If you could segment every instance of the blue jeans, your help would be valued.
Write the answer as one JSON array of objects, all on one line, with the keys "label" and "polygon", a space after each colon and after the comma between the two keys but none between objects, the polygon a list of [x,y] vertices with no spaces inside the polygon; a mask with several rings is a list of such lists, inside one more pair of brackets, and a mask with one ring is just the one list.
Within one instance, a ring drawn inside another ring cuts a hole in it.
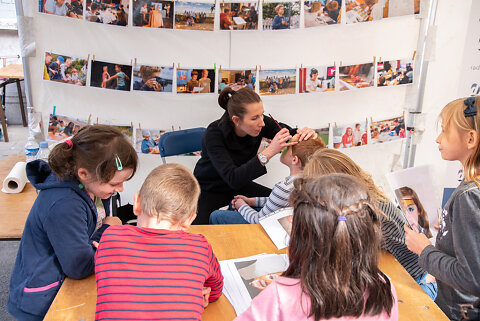
[{"label": "blue jeans", "polygon": [[420,286],[429,296],[434,302],[436,300],[438,288],[437,290],[437,284],[436,282],[428,283],[425,282],[425,279],[427,275],[427,273],[424,274],[416,278],[415,280]]},{"label": "blue jeans", "polygon": [[249,224],[249,222],[245,220],[241,214],[239,212],[231,210],[216,210],[211,213],[209,220],[209,224]]}]

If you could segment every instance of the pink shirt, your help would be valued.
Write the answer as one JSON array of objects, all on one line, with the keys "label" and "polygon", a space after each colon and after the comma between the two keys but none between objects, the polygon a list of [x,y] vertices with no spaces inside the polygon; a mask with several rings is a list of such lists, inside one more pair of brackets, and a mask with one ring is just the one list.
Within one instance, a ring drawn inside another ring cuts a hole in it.
[{"label": "pink shirt", "polygon": [[[309,311],[310,305],[310,301],[307,295],[300,296],[302,292],[299,280],[283,277],[279,277],[252,300],[250,307],[242,314],[235,319],[235,321],[259,320],[278,321],[286,321],[297,320],[314,321],[313,317],[308,318],[305,311]],[[363,316],[359,318],[350,317],[334,318],[328,319],[328,321],[341,320],[360,320],[371,321],[398,320],[398,305],[396,292],[392,282],[391,285],[392,292],[394,299],[394,303],[389,317],[385,311],[381,315],[371,316]],[[302,297],[303,304],[298,298]]]}]

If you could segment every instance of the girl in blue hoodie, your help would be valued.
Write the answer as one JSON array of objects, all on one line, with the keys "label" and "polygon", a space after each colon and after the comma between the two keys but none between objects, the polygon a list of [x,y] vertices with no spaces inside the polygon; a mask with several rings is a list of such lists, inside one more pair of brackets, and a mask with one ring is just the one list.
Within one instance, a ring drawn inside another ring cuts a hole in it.
[{"label": "girl in blue hoodie", "polygon": [[50,154],[48,164],[40,160],[27,163],[27,175],[31,183],[40,192],[30,212],[26,222],[10,283],[10,290],[7,311],[19,320],[43,320],[65,277],[81,280],[94,272],[94,260],[95,248],[92,243],[99,240],[102,233],[109,225],[122,223],[118,218],[109,217],[109,205],[112,194],[123,190],[123,183],[134,175],[138,160],[135,150],[118,129],[104,125],[94,125],[83,128],[71,139],[57,145]]}]

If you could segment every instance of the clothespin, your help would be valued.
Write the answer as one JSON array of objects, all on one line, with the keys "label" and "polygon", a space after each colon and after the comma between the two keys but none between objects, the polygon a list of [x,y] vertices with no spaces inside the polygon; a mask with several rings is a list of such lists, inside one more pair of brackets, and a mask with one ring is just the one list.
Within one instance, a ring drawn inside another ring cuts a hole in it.
[{"label": "clothespin", "polygon": [[180,68],[180,64],[179,62],[177,68]]},{"label": "clothespin", "polygon": [[300,69],[303,69],[303,64],[301,64]]},{"label": "clothespin", "polygon": [[337,123],[335,121],[335,128],[337,128]]},{"label": "clothespin", "polygon": [[98,116],[96,119],[96,124],[98,124]]},{"label": "clothespin", "polygon": [[87,121],[87,125],[90,125],[92,115],[90,113]]},{"label": "clothespin", "polygon": [[141,125],[139,121],[138,126],[138,127],[141,131]]},{"label": "clothespin", "polygon": [[136,70],[137,62],[137,58],[135,58],[134,61],[134,67]]},{"label": "clothespin", "polygon": [[382,60],[380,56],[378,61],[381,62]]},{"label": "clothespin", "polygon": [[174,126],[173,124],[172,127],[172,131],[175,131]]},{"label": "clothespin", "polygon": [[260,64],[259,69],[261,72],[262,70],[262,68]]},{"label": "clothespin", "polygon": [[255,71],[258,71],[258,65],[256,65],[256,67]]},{"label": "clothespin", "polygon": [[373,119],[374,118],[370,117],[371,123],[373,123]]},{"label": "clothespin", "polygon": [[336,62],[334,61],[333,67],[336,68]]},{"label": "clothespin", "polygon": [[133,127],[133,122],[131,122],[131,127],[133,130],[134,125]]},{"label": "clothespin", "polygon": [[222,66],[220,64],[219,68],[219,72],[223,71],[222,70]]},{"label": "clothespin", "polygon": [[181,126],[179,126],[179,130],[181,130]]},{"label": "clothespin", "polygon": [[92,62],[95,62],[95,54],[93,54]]},{"label": "clothespin", "polygon": [[133,59],[131,59],[130,66],[134,65],[133,64]]},{"label": "clothespin", "polygon": [[175,64],[173,62],[172,64],[172,69],[176,68],[175,67]]},{"label": "clothespin", "polygon": [[340,61],[339,67],[342,67],[342,61]]},{"label": "clothespin", "polygon": [[373,64],[377,63],[376,62],[376,56],[373,56]]},{"label": "clothespin", "polygon": [[55,116],[56,108],[55,104],[53,107],[52,117]]},{"label": "clothespin", "polygon": [[214,71],[216,74],[216,63],[214,63]]},{"label": "clothespin", "polygon": [[414,50],[412,57],[412,62],[415,58],[416,54],[416,50]]},{"label": "clothespin", "polygon": [[88,62],[90,58],[90,54],[88,54],[87,58],[87,62]]}]

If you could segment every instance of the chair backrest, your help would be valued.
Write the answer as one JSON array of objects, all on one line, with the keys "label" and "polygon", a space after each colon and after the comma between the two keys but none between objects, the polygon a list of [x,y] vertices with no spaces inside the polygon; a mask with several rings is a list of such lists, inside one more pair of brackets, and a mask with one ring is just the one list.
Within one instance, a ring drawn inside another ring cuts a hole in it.
[{"label": "chair backrest", "polygon": [[202,147],[202,138],[206,128],[194,128],[190,129],[168,132],[160,136],[158,145],[160,154],[164,164],[166,162],[164,157],[184,154],[193,152],[200,151]]}]

